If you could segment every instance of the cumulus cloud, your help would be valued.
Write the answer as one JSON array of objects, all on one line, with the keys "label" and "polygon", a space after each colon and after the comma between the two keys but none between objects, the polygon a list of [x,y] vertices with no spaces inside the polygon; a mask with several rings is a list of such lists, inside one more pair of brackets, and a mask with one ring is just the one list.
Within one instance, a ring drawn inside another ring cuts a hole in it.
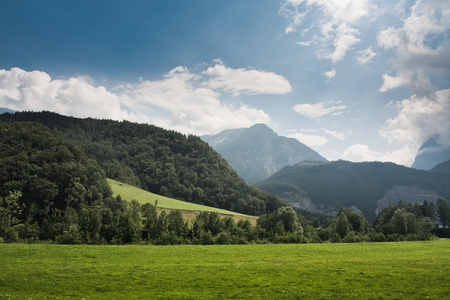
[{"label": "cumulus cloud", "polygon": [[370,62],[376,55],[376,54],[372,49],[372,47],[368,47],[367,49],[358,51],[357,54],[356,59],[359,64],[366,64]]},{"label": "cumulus cloud", "polygon": [[137,115],[130,114],[125,110],[120,107],[120,97],[108,91],[102,86],[95,87],[89,83],[89,78],[85,77],[76,77],[65,80],[52,80],[50,76],[45,72],[37,71],[27,72],[18,68],[13,68],[10,70],[0,70],[0,105],[15,110],[48,110],[58,112],[63,114],[81,117],[95,116],[101,118],[112,118],[117,119],[132,118],[136,118]]},{"label": "cumulus cloud", "polygon": [[311,118],[318,118],[327,115],[333,115],[333,116],[341,114],[345,112],[348,107],[345,105],[340,105],[341,101],[329,101],[313,104],[298,104],[294,106],[293,110],[301,115]]},{"label": "cumulus cloud", "polygon": [[[134,84],[126,83],[109,90],[103,86],[97,86],[87,77],[74,77],[67,79],[52,79],[47,73],[39,71],[28,72],[17,68],[9,70],[0,70],[0,106],[18,110],[30,110],[35,111],[48,110],[77,117],[91,117],[133,121],[152,124],[185,133],[198,134],[216,133],[227,128],[248,127],[256,123],[270,123],[270,117],[264,111],[239,103],[227,103],[220,100],[222,90],[236,94],[244,93],[253,94],[273,93],[278,94],[290,92],[290,83],[281,76],[270,72],[240,69],[234,70],[220,63],[203,72],[192,73],[187,67],[177,67],[171,70],[159,80],[152,81],[144,80]],[[282,86],[277,88],[277,82]],[[236,80],[234,76],[241,80]]]},{"label": "cumulus cloud", "polygon": [[411,7],[411,14],[403,21],[403,26],[398,28],[390,27],[379,32],[377,38],[379,46],[385,49],[393,49],[396,53],[396,57],[393,64],[396,75],[392,76],[387,74],[383,75],[384,83],[379,91],[385,91],[402,85],[406,85],[412,88],[417,95],[425,95],[433,92],[433,87],[430,81],[430,73],[439,72],[444,72],[448,73],[450,70],[450,41],[449,37],[450,25],[450,2],[446,1],[430,1],[418,0],[415,5]]},{"label": "cumulus cloud", "polygon": [[[314,39],[323,41],[323,48],[334,48],[330,51],[324,50],[317,52],[319,58],[324,58],[331,59],[333,63],[336,63],[345,57],[348,51],[352,49],[354,45],[360,42],[358,26],[363,18],[367,17],[372,6],[370,0],[342,0],[338,1],[330,0],[287,0],[282,6],[280,10],[280,14],[287,18],[289,23],[285,31],[287,33],[295,32],[301,26],[308,15],[320,15],[319,20],[312,26],[317,30],[313,30],[317,35]],[[304,46],[309,45],[303,43]]]},{"label": "cumulus cloud", "polygon": [[351,161],[355,162],[374,161],[389,162],[394,161],[399,164],[406,165],[410,166],[412,162],[411,159],[414,160],[414,156],[411,157],[411,154],[407,148],[403,148],[399,150],[391,152],[387,152],[383,153],[372,150],[367,145],[363,144],[355,144],[345,149],[341,157],[342,159]]},{"label": "cumulus cloud", "polygon": [[322,146],[328,143],[328,139],[326,137],[318,135],[303,132],[294,130],[294,132],[288,135],[287,136],[287,137],[292,138],[294,138],[310,147],[315,147]]},{"label": "cumulus cloud", "polygon": [[216,59],[216,64],[202,73],[210,77],[208,81],[204,82],[204,86],[214,89],[222,89],[235,95],[243,94],[249,94],[253,95],[260,94],[276,94],[281,95],[291,92],[291,86],[288,80],[281,76],[272,72],[241,68],[237,69],[233,69],[225,66],[222,61]]},{"label": "cumulus cloud", "polygon": [[450,89],[444,89],[429,95],[421,97],[415,95],[410,98],[396,103],[396,107],[399,111],[396,117],[388,120],[387,126],[380,131],[380,134],[390,142],[403,145],[409,149],[412,155],[415,155],[419,146],[433,136],[440,136],[439,142],[444,146],[450,146]]}]

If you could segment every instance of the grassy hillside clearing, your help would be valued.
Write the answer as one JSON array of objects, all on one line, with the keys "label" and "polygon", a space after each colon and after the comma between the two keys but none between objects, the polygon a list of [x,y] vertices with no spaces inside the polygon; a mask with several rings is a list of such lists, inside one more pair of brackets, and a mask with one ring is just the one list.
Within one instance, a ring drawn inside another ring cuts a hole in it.
[{"label": "grassy hillside clearing", "polygon": [[448,281],[450,274],[450,240],[437,240],[430,242],[370,243],[344,244],[304,244],[209,246],[99,246],[36,244],[0,244],[0,299],[52,299],[63,298],[86,299],[262,299],[435,299],[447,299],[450,292]]},{"label": "grassy hillside clearing", "polygon": [[223,209],[215,208],[169,198],[152,193],[108,178],[107,180],[113,191],[113,196],[121,195],[122,198],[128,201],[135,200],[142,204],[149,203],[153,205],[157,202],[157,207],[159,211],[166,210],[166,211],[173,210],[180,210],[186,220],[192,220],[200,211],[216,212],[223,217],[232,216],[237,221],[241,219],[247,219],[251,221],[254,226],[258,217],[241,214]]}]

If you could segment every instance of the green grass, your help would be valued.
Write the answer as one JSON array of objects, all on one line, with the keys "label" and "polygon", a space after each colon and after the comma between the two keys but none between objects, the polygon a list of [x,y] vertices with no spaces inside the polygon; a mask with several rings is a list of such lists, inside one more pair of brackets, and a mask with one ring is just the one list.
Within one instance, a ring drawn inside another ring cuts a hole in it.
[{"label": "green grass", "polygon": [[78,246],[42,244],[0,244],[0,299],[55,299],[59,298],[88,299],[152,299],[156,298],[177,299],[278,299],[282,298],[291,299],[448,299],[450,292],[450,239],[427,242],[337,244],[256,245],[208,246]]},{"label": "green grass", "polygon": [[197,211],[204,211],[217,212],[221,214],[234,215],[244,215],[223,209],[215,208],[174,199],[162,196],[140,189],[136,187],[119,182],[108,178],[107,180],[112,189],[114,197],[120,194],[123,199],[130,200],[137,200],[140,204],[150,203],[154,206],[157,200],[157,206],[161,208],[184,210]]}]

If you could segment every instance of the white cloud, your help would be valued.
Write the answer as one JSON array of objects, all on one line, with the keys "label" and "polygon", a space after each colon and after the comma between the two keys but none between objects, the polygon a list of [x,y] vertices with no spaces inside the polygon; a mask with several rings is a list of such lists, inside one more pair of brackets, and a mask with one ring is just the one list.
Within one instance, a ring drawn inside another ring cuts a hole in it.
[{"label": "white cloud", "polygon": [[288,80],[283,77],[275,73],[250,69],[233,69],[225,66],[222,61],[216,59],[216,63],[213,67],[209,67],[203,74],[210,76],[210,79],[204,83],[205,86],[214,89],[222,89],[235,95],[238,95],[242,93],[253,95],[260,94],[276,94],[281,95],[291,92],[291,86]]},{"label": "white cloud", "polygon": [[378,33],[378,45],[385,49],[394,49],[396,52],[396,57],[393,63],[394,68],[397,72],[396,76],[383,75],[384,81],[381,91],[385,91],[402,85],[406,85],[414,89],[415,94],[422,96],[433,92],[433,88],[430,82],[430,72],[441,74],[444,72],[448,74],[450,70],[450,41],[449,37],[450,27],[450,1],[429,1],[419,0],[411,8],[411,13],[404,21],[403,26],[399,28],[390,27]]},{"label": "white cloud", "polygon": [[137,117],[120,108],[120,97],[108,91],[102,86],[95,87],[89,83],[89,79],[85,77],[81,77],[71,78],[67,80],[52,80],[48,73],[37,71],[27,72],[18,68],[13,68],[9,71],[5,70],[0,70],[0,105],[15,110],[48,110],[58,112],[63,114],[81,117],[95,116],[101,118],[109,118],[120,119]]},{"label": "white cloud", "polygon": [[352,134],[352,131],[350,131],[347,133],[338,132],[334,131],[324,128],[323,127],[322,131],[327,134],[333,137],[342,141],[345,140],[346,137]]},{"label": "white cloud", "polygon": [[[0,70],[0,106],[18,110],[27,110],[38,111],[47,110],[77,117],[92,117],[148,123],[185,133],[198,134],[216,133],[227,128],[248,127],[256,123],[270,123],[270,118],[264,111],[239,103],[225,103],[220,100],[221,94],[212,88],[224,89],[236,93],[286,93],[289,83],[282,77],[273,73],[250,70],[225,68],[221,63],[203,73],[191,73],[187,67],[177,67],[169,71],[161,80],[151,81],[143,80],[136,84],[125,83],[110,90],[102,86],[95,86],[88,77],[74,77],[64,80],[53,80],[47,73],[38,71],[29,72],[16,68],[9,70]],[[277,90],[275,81],[282,82],[282,87]],[[241,85],[232,76],[242,79]]]},{"label": "white cloud", "polygon": [[401,35],[400,30],[398,30],[393,27],[389,27],[389,28],[380,31],[377,36],[378,45],[384,49],[388,49],[395,48],[399,46],[401,41]]},{"label": "white cloud", "polygon": [[361,41],[357,36],[359,35],[359,31],[356,29],[351,27],[346,23],[340,23],[336,30],[336,34],[334,40],[334,47],[335,47],[334,51],[330,56],[333,63],[336,63],[345,57],[346,53],[357,43]]},{"label": "white cloud", "polygon": [[298,104],[293,107],[294,111],[304,116],[312,118],[316,118],[321,117],[327,115],[338,115],[343,113],[348,107],[344,105],[340,105],[341,101],[329,101],[313,104]]},{"label": "white cloud", "polygon": [[337,74],[335,69],[333,69],[329,71],[326,71],[322,74],[329,79],[333,78]]},{"label": "white cloud", "polygon": [[411,159],[414,160],[414,156],[411,157],[408,149],[404,148],[397,151],[383,153],[371,150],[368,145],[362,144],[355,144],[345,149],[341,157],[342,159],[351,161],[356,162],[373,161],[390,162],[394,161],[398,164],[405,165],[411,165]]},{"label": "white cloud", "polygon": [[[374,8],[370,0],[342,0],[338,1],[330,0],[295,0],[297,1],[288,0],[282,6],[280,13],[288,19],[289,23],[285,32],[290,33],[294,32],[301,26],[308,15],[320,16],[314,22],[313,26],[319,31],[320,38],[324,43],[323,48],[333,47],[333,51],[328,51],[323,49],[317,53],[320,58],[324,58],[331,59],[333,63],[336,63],[345,57],[348,51],[356,44],[361,41],[358,37],[360,33],[357,27],[363,18],[368,17],[369,13]],[[303,46],[308,45],[303,42]]]},{"label": "white cloud", "polygon": [[328,141],[328,139],[322,136],[310,134],[308,134],[301,132],[295,132],[290,134],[286,137],[293,138],[294,138],[310,147],[316,147],[325,145]]},{"label": "white cloud", "polygon": [[370,62],[376,55],[376,54],[372,49],[372,47],[368,47],[367,49],[358,51],[357,53],[356,60],[357,60],[359,64],[366,64]]},{"label": "white cloud", "polygon": [[381,88],[380,89],[381,92],[384,92],[389,90],[403,85],[409,82],[408,78],[405,77],[401,75],[397,76],[391,76],[387,74],[383,74],[383,84]]},{"label": "white cloud", "polygon": [[440,136],[440,143],[444,146],[450,146],[450,89],[443,89],[427,96],[420,97],[415,95],[408,99],[398,102],[396,106],[399,110],[398,115],[394,118],[388,120],[387,125],[379,133],[391,143],[399,144],[409,149],[411,155],[415,155],[420,145],[433,136]]}]

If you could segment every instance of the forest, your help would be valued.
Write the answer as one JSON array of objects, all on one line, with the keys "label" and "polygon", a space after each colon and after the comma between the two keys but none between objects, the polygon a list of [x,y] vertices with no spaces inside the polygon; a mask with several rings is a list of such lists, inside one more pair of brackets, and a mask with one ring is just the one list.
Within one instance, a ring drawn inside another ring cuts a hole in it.
[{"label": "forest", "polygon": [[[446,228],[449,224],[450,212],[448,201],[441,199],[432,204],[413,205],[401,203],[383,210],[371,226],[362,215],[347,208],[341,208],[336,217],[321,220],[317,217],[308,219],[298,213],[290,206],[284,205],[274,197],[247,186],[248,193],[245,197],[256,203],[267,203],[265,211],[257,210],[260,216],[255,227],[248,221],[235,222],[232,218],[220,218],[217,213],[204,212],[199,214],[191,221],[184,220],[180,211],[158,212],[155,206],[148,203],[143,205],[135,201],[125,201],[119,196],[113,197],[105,176],[115,168],[103,170],[101,163],[86,154],[74,141],[67,138],[56,128],[51,129],[37,122],[0,122],[0,242],[50,242],[74,244],[215,244],[276,243],[387,241],[431,239],[433,226],[438,217]],[[205,176],[202,171],[209,173],[216,171],[220,173],[219,163],[211,170],[206,170],[208,163],[204,156],[215,155],[212,150],[201,155],[183,149],[181,142],[175,155],[180,157],[173,159],[175,165],[185,157],[192,155],[202,167],[192,164],[189,169],[196,170],[196,179]],[[189,195],[218,192],[219,185],[210,180],[208,185],[199,180],[201,187],[192,185]],[[232,186],[222,185],[224,196],[215,199],[236,199],[235,204],[239,198],[233,188],[237,183],[228,182]],[[193,150],[211,149],[198,139],[168,132],[181,139],[191,140]],[[172,183],[184,182],[175,173],[167,172],[168,177],[173,176]],[[181,168],[173,168],[182,174],[189,171]],[[159,182],[172,182],[161,175]],[[175,137],[164,142],[177,144]],[[123,155],[130,160],[130,166],[134,162],[124,151]],[[107,157],[105,153],[99,151],[98,157]],[[146,177],[139,172],[135,179]],[[143,151],[131,155],[148,155]],[[185,158],[187,166],[194,161]],[[127,141],[128,137],[124,132],[122,139]],[[98,131],[92,128],[92,137]],[[141,143],[137,138],[134,147]],[[143,174],[151,174],[152,170],[148,170]],[[108,143],[98,139],[97,143]],[[113,142],[121,140],[117,136]],[[150,182],[152,178],[147,178],[145,182]],[[168,150],[163,156],[172,152]]]},{"label": "forest", "polygon": [[249,185],[241,178],[237,174],[220,155],[198,137],[191,135],[187,136],[177,132],[163,129],[152,125],[132,123],[125,121],[121,122],[109,120],[83,119],[67,117],[51,112],[24,112],[12,114],[0,114],[0,122],[9,122],[20,121],[40,123],[51,129],[55,129],[62,133],[65,139],[77,145],[89,159],[94,160],[104,172],[106,177],[138,187],[151,192],[176,199],[252,215],[260,215],[277,209],[284,204],[273,195]]}]

